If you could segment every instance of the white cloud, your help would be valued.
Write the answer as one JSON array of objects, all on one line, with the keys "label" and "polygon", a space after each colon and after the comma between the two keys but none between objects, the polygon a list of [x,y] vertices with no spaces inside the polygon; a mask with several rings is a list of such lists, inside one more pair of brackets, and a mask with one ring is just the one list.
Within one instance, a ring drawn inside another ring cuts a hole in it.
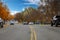
[{"label": "white cloud", "polygon": [[13,15],[21,11],[11,11],[11,13],[9,14]]},{"label": "white cloud", "polygon": [[34,4],[40,6],[41,5],[45,6],[46,5],[44,0],[43,1],[42,3],[41,0],[24,0],[30,2],[28,3],[23,3],[26,4]]},{"label": "white cloud", "polygon": [[25,10],[25,9],[24,7],[21,11],[17,11],[13,10],[15,11],[10,11],[10,14],[13,15],[20,12]]},{"label": "white cloud", "polygon": [[34,3],[23,3],[28,5],[31,4],[36,4]]},{"label": "white cloud", "polygon": [[38,5],[42,2],[39,0],[24,0],[29,2],[31,3],[24,3],[27,4],[33,4]]},{"label": "white cloud", "polygon": [[21,10],[24,11],[26,9],[24,8]]}]

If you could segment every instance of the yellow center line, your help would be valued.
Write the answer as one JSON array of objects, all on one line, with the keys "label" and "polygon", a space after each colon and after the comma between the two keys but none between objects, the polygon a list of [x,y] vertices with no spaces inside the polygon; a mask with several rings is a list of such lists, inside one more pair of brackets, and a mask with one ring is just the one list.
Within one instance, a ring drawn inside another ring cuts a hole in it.
[{"label": "yellow center line", "polygon": [[33,40],[33,32],[31,28],[31,40]]},{"label": "yellow center line", "polygon": [[37,40],[36,32],[34,30],[34,39]]},{"label": "yellow center line", "polygon": [[35,32],[34,28],[30,26],[29,28],[31,29],[31,39],[29,40],[37,40],[36,32]]}]

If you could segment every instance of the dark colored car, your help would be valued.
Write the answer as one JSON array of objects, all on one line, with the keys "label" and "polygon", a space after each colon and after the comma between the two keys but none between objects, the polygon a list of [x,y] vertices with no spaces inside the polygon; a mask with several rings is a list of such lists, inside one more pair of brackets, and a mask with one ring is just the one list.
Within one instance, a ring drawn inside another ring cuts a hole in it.
[{"label": "dark colored car", "polygon": [[34,24],[40,24],[40,22],[34,22]]},{"label": "dark colored car", "polygon": [[55,25],[57,27],[59,24],[60,26],[60,14],[58,17],[58,14],[55,18],[57,19],[55,20],[54,21],[52,17],[51,26]]},{"label": "dark colored car", "polygon": [[0,27],[3,28],[3,24],[4,26],[3,22],[0,22]]}]

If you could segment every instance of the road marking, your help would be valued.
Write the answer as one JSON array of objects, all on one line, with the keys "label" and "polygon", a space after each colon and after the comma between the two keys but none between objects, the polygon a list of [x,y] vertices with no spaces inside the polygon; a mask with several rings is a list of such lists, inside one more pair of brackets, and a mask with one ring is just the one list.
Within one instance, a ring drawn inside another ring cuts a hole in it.
[{"label": "road marking", "polygon": [[32,28],[30,26],[31,32],[31,40],[33,40],[33,35]]},{"label": "road marking", "polygon": [[29,28],[31,29],[31,39],[29,40],[37,40],[36,32],[35,32],[34,28],[30,26]]},{"label": "road marking", "polygon": [[36,32],[34,30],[34,39],[37,40]]}]

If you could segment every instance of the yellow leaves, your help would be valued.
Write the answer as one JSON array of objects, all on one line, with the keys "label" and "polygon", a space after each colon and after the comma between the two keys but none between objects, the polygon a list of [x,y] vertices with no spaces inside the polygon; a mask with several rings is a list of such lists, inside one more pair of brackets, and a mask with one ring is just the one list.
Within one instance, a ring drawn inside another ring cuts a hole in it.
[{"label": "yellow leaves", "polygon": [[0,17],[5,20],[7,20],[8,19],[9,11],[6,10],[9,8],[4,7],[4,5],[0,3]]},{"label": "yellow leaves", "polygon": [[8,20],[10,20],[14,19],[14,15],[10,15],[9,13]]}]

